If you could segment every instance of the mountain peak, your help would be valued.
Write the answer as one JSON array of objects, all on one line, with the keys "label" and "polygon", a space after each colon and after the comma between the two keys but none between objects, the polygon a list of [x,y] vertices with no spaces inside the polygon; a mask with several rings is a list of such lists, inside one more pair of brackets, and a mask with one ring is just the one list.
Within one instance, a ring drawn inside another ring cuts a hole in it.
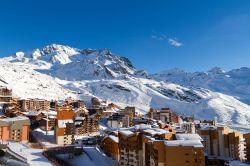
[{"label": "mountain peak", "polygon": [[82,79],[103,78],[112,78],[121,76],[126,75],[133,75],[136,71],[132,63],[128,58],[120,56],[113,54],[110,50],[105,48],[101,49],[89,49],[91,48],[83,49],[79,49],[70,47],[66,45],[54,44],[50,44],[42,48],[38,48],[32,51],[28,52],[19,52],[10,57],[4,58],[10,62],[21,62],[32,65],[33,68],[38,69],[42,69],[44,73],[49,73],[53,74],[58,77],[63,79],[78,80]]},{"label": "mountain peak", "polygon": [[70,47],[66,45],[55,44],[52,44],[48,45],[40,49],[36,49],[34,52],[38,52],[37,51],[44,55],[54,53],[60,53],[71,54],[75,54],[79,53],[80,50],[75,48]]},{"label": "mountain peak", "polygon": [[213,74],[221,74],[225,73],[225,69],[224,71],[223,69],[219,67],[215,67],[211,69],[207,72]]}]

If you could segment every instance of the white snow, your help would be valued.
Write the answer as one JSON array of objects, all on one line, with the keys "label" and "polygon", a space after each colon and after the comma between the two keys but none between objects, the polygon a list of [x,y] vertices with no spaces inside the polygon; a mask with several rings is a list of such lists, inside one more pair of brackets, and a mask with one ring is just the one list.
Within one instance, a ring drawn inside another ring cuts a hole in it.
[{"label": "white snow", "polygon": [[47,166],[52,166],[52,165],[48,159],[42,155],[43,149],[34,149],[27,146],[27,145],[16,142],[9,142],[8,146],[11,151],[21,156],[26,159],[27,159],[27,163],[33,166],[38,166],[42,165]]},{"label": "white snow", "polygon": [[178,140],[198,140],[203,141],[203,139],[197,134],[177,134],[175,136],[177,141]]},{"label": "white snow", "polygon": [[24,116],[17,116],[19,117],[8,118],[4,118],[0,119],[1,121],[10,122],[19,121],[24,120],[28,120],[30,119]]},{"label": "white snow", "polygon": [[66,124],[69,123],[73,123],[73,120],[71,119],[68,119],[64,120],[58,120],[58,127],[61,128],[66,128]]},{"label": "white snow", "polygon": [[119,132],[123,135],[127,136],[128,137],[133,135],[135,133],[129,130],[120,130]]},{"label": "white snow", "polygon": [[[72,159],[67,159],[72,165],[77,166],[87,165],[88,166],[100,166],[98,165],[107,166],[118,166],[118,163],[107,156],[97,147],[85,147],[83,148],[85,153],[79,156],[76,156]],[[67,157],[67,153],[66,155],[61,154],[63,155],[57,155],[60,157],[65,159]]]},{"label": "white snow", "polygon": [[36,129],[31,132],[32,135],[37,141],[39,143],[45,148],[48,148],[60,146],[61,145],[57,145],[55,141],[54,132],[54,130],[48,131],[47,135],[46,136],[46,131],[44,131],[39,128]]},{"label": "white snow", "polygon": [[188,146],[199,147],[203,147],[203,144],[198,140],[172,140],[170,141],[164,141],[165,145],[170,146]]},{"label": "white snow", "polygon": [[119,138],[113,135],[109,135],[108,137],[112,140],[117,143],[119,142]]},{"label": "white snow", "polygon": [[230,161],[229,166],[250,166],[250,164],[244,163],[240,161],[236,160],[232,161]]},{"label": "white snow", "polygon": [[[0,60],[0,84],[13,89],[14,95],[23,98],[34,98],[62,100],[69,97],[82,99],[89,102],[93,96],[99,98],[108,102],[112,102],[122,107],[129,106],[135,106],[140,113],[146,113],[150,107],[169,107],[178,114],[190,116],[194,115],[196,119],[213,119],[218,116],[218,122],[228,125],[250,126],[250,106],[236,99],[241,95],[234,95],[235,94],[242,94],[239,100],[246,101],[249,97],[250,90],[248,80],[249,72],[248,68],[244,68],[227,72],[220,69],[216,68],[206,73],[194,73],[190,74],[177,69],[165,72],[155,75],[150,75],[155,79],[149,79],[144,76],[138,76],[133,74],[139,71],[131,66],[130,62],[116,55],[105,49],[101,50],[92,50],[90,49],[82,50],[65,46],[53,44],[30,52],[23,52]],[[233,95],[231,96],[216,92],[218,91]],[[204,84],[204,89],[199,87]],[[167,80],[181,84],[172,83]],[[213,84],[206,86],[209,82]],[[212,91],[205,88],[213,89]],[[225,74],[231,77],[224,76]]]},{"label": "white snow", "polygon": [[142,131],[149,134],[152,136],[156,135],[160,135],[168,133],[169,131],[163,129],[155,128],[150,128],[152,129],[147,129]]},{"label": "white snow", "polygon": [[226,72],[222,69],[217,67],[205,72],[185,72],[184,70],[178,69],[168,70],[164,71],[151,75],[151,77],[159,81],[173,82],[179,84],[186,86],[201,87],[233,96],[241,101],[246,102],[244,103],[250,104],[250,97],[249,99],[250,91],[249,76],[250,72],[250,68],[243,67],[239,69],[236,69]]}]

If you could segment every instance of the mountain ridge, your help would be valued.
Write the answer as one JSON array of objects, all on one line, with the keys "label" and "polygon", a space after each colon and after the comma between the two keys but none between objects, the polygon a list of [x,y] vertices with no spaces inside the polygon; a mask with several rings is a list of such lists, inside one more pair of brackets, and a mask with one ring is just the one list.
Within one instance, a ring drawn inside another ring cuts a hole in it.
[{"label": "mountain ridge", "polygon": [[[241,102],[228,94],[224,94],[217,91],[199,86],[186,85],[182,83],[187,77],[182,77],[178,78],[178,72],[171,72],[171,77],[165,73],[161,76],[157,74],[155,75],[149,75],[145,71],[136,69],[130,60],[119,56],[106,49],[97,50],[89,49],[80,49],[59,45],[51,45],[29,52],[20,52],[11,56],[0,59],[1,64],[0,71],[0,76],[8,85],[0,81],[0,85],[5,85],[12,89],[20,98],[27,98],[64,99],[70,96],[84,100],[89,100],[94,96],[106,101],[115,103],[121,106],[135,106],[139,112],[146,113],[150,107],[169,107],[181,115],[194,116],[199,119],[212,119],[217,116],[219,122],[226,123],[239,124],[245,126],[250,124],[250,106]],[[224,74],[219,68],[210,71],[210,75],[214,76]],[[201,73],[199,77],[206,78],[208,74]],[[236,78],[242,78],[237,73],[233,72]],[[173,78],[181,82],[177,84]],[[169,77],[173,81],[168,81]]]}]

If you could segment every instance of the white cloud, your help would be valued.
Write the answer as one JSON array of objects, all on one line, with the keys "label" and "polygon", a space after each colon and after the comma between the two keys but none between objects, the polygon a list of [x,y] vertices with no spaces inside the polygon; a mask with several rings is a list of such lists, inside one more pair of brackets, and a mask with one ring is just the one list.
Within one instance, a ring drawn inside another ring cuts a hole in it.
[{"label": "white cloud", "polygon": [[170,45],[176,47],[180,47],[184,45],[180,42],[179,42],[177,38],[168,38],[166,35],[157,33],[154,31],[153,30],[153,34],[151,36],[152,40],[153,39],[164,41],[167,41]]},{"label": "white cloud", "polygon": [[173,39],[174,38],[169,38],[168,41],[169,44],[176,47],[180,47],[184,45],[175,38]]}]

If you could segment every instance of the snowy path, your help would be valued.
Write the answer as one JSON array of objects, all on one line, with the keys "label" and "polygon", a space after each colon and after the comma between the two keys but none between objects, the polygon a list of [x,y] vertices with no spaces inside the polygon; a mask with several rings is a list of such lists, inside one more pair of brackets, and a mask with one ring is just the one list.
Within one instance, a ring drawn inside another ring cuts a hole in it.
[{"label": "snowy path", "polygon": [[101,162],[102,166],[114,166],[115,164],[113,160],[105,155],[104,153],[100,152],[100,150],[98,148],[94,147],[85,147],[83,148],[85,152],[89,155],[92,160],[93,164],[97,166],[100,165]]},{"label": "snowy path", "polygon": [[11,151],[17,154],[22,157],[27,159],[27,163],[33,166],[41,166],[39,165],[48,166],[52,166],[52,164],[48,161],[49,160],[42,155],[43,150],[41,149],[34,149],[30,148],[23,144],[16,142],[9,142],[9,144],[8,146]]}]

